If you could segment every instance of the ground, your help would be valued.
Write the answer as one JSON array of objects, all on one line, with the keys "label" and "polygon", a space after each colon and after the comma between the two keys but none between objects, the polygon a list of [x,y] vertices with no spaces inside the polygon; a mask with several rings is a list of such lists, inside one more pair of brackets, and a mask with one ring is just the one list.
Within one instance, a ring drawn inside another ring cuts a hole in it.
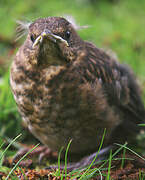
[{"label": "ground", "polygon": [[[35,19],[39,17],[56,16],[73,15],[79,25],[87,25],[88,29],[83,29],[79,31],[80,36],[85,40],[92,42],[98,46],[110,51],[114,53],[122,63],[128,64],[132,68],[136,75],[142,90],[143,98],[145,101],[145,50],[144,52],[145,44],[144,28],[145,24],[144,18],[145,16],[145,0],[139,0],[130,1],[122,0],[111,3],[106,0],[99,1],[95,4],[90,3],[90,0],[77,0],[73,1],[69,0],[57,1],[58,0],[43,1],[39,0],[35,1],[30,0],[20,1],[15,0],[11,1],[6,0],[1,2],[0,9],[0,79],[0,124],[1,128],[0,133],[0,179],[5,179],[12,169],[13,166],[11,161],[18,148],[22,146],[23,143],[28,144],[37,144],[37,141],[27,132],[22,123],[12,96],[9,84],[9,67],[18,48],[22,44],[24,39],[15,42],[15,36],[16,20],[20,19],[33,21]],[[143,138],[139,136],[137,144],[143,148],[136,147],[135,151],[139,152],[142,156],[137,158],[134,153],[125,156],[135,160],[114,160],[112,159],[105,165],[106,169],[101,167],[103,163],[102,163],[91,169],[84,175],[81,175],[86,171],[82,172],[76,171],[81,174],[77,177],[82,179],[86,176],[91,177],[91,174],[95,173],[94,179],[107,179],[145,179],[145,164],[143,158],[145,153],[144,148],[144,143],[140,140]],[[44,166],[40,166],[37,161],[30,160],[19,163],[24,166],[24,170],[20,165],[16,167],[16,170],[11,174],[10,179],[15,179],[18,177],[22,179],[49,179],[59,179],[63,179],[63,175],[67,175],[67,179],[76,178],[76,177],[64,172],[56,171],[44,170]],[[11,144],[12,140],[21,132],[22,136],[14,142],[8,150],[6,145]],[[49,165],[47,161],[46,163],[47,167]]]}]

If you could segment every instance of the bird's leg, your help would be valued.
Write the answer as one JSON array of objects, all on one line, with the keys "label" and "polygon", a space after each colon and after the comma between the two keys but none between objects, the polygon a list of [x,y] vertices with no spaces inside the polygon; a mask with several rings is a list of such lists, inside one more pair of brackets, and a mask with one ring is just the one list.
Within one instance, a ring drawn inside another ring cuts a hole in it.
[{"label": "bird's leg", "polygon": [[[67,166],[67,170],[70,171],[77,169],[82,169],[88,166],[92,163],[92,166],[98,162],[103,160],[107,159],[107,158],[109,155],[110,151],[112,148],[112,146],[109,146],[103,149],[98,152],[96,152],[92,154],[81,159],[80,161],[76,162],[68,163]],[[56,169],[59,167],[57,166],[49,166],[49,167],[45,169]],[[61,170],[65,168],[64,164],[63,166],[62,164],[60,167]]]},{"label": "bird's leg", "polygon": [[[29,153],[27,157],[34,157],[38,156],[38,160],[40,164],[44,158],[53,158],[57,159],[57,153],[52,151],[46,146],[40,146],[36,148],[33,150],[33,151]],[[23,147],[25,148],[21,148],[16,154],[13,159],[13,163],[14,163],[16,162],[28,152],[33,148],[31,147]]]}]

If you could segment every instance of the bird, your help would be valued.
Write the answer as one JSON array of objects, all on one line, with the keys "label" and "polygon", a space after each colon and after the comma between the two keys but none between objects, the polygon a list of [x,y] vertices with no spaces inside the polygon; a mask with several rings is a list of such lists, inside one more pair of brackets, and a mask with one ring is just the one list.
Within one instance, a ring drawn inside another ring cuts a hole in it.
[{"label": "bird", "polygon": [[138,134],[142,131],[142,127],[137,125],[145,123],[145,109],[141,95],[141,91],[133,71],[126,65],[122,64],[113,56],[109,54],[104,50],[91,43],[84,40],[78,35],[76,27],[69,21],[62,17],[49,17],[45,18],[40,18],[30,23],[21,25],[21,31],[27,31],[27,36],[25,41],[18,50],[11,66],[10,79],[10,83],[13,95],[17,105],[20,115],[31,133],[45,145],[54,151],[58,152],[62,147],[66,148],[71,140],[71,145],[69,149],[70,156],[80,160],[72,163],[71,168],[74,169],[88,165],[93,160],[100,145],[104,131],[105,130],[105,136],[103,142],[103,148],[100,154],[103,157],[112,148],[114,143],[132,143]]}]

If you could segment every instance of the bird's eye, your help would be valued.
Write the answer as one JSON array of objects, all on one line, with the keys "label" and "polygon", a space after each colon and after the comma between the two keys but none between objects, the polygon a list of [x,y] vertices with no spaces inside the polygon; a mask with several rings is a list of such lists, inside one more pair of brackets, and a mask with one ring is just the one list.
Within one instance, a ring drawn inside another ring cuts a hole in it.
[{"label": "bird's eye", "polygon": [[36,39],[34,34],[31,34],[30,38],[33,43],[35,40]]},{"label": "bird's eye", "polygon": [[66,31],[65,35],[66,39],[69,39],[70,37],[70,31]]}]

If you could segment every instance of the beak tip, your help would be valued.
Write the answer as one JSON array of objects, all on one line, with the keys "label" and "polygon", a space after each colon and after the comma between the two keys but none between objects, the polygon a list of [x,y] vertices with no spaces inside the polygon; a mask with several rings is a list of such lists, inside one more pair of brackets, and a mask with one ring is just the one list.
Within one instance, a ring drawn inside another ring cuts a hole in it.
[{"label": "beak tip", "polygon": [[47,33],[45,31],[41,33],[42,38],[43,37],[47,35]]},{"label": "beak tip", "polygon": [[32,48],[35,48],[36,45],[40,43],[41,43],[41,42],[43,38],[43,36],[41,35],[37,37],[32,46]]},{"label": "beak tip", "polygon": [[50,30],[44,30],[41,34],[41,36],[47,36],[48,34],[52,34]]}]

